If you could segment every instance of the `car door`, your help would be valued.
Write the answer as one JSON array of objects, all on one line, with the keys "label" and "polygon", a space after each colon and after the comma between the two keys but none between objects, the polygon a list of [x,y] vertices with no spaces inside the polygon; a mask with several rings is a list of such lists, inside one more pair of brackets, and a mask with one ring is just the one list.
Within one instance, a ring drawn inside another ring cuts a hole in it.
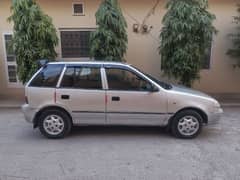
[{"label": "car door", "polygon": [[105,69],[108,89],[107,92],[107,124],[132,125],[166,125],[168,116],[167,111],[167,98],[165,92],[161,90],[157,86],[152,84],[146,77],[140,74],[132,69],[128,69],[124,67],[105,66]]},{"label": "car door", "polygon": [[62,79],[60,86],[56,91],[57,103],[63,104],[65,106],[71,111],[73,119],[73,124],[104,124],[106,119],[105,116],[105,90],[103,90],[103,85],[101,75],[101,67],[96,65],[68,65],[65,70]]}]

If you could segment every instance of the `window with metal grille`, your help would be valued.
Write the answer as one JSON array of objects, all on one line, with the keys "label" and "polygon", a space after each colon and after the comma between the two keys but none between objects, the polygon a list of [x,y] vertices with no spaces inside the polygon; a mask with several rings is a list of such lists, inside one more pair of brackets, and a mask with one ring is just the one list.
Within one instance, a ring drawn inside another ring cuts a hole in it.
[{"label": "window with metal grille", "polygon": [[6,66],[8,82],[11,83],[18,83],[17,72],[16,56],[15,56],[12,45],[12,34],[4,34],[4,38],[5,52]]},{"label": "window with metal grille", "polygon": [[73,15],[84,15],[84,4],[81,2],[77,3],[73,3]]},{"label": "window with metal grille", "polygon": [[90,31],[61,31],[61,39],[62,57],[65,58],[78,58],[89,57],[89,49],[90,51],[89,45]]}]

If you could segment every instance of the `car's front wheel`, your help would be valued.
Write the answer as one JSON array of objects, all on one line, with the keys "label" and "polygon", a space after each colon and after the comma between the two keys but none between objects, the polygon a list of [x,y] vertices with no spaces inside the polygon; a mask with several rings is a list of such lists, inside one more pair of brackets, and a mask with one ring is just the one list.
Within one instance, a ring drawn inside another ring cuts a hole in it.
[{"label": "car's front wheel", "polygon": [[184,110],[186,111],[182,111],[177,114],[176,115],[173,119],[171,126],[171,131],[174,136],[180,138],[189,139],[197,137],[201,131],[202,127],[202,124],[203,120],[200,114],[197,112],[193,110]]},{"label": "car's front wheel", "polygon": [[51,109],[53,110],[47,110],[42,113],[41,114],[39,118],[38,125],[40,131],[45,137],[50,138],[62,138],[64,137],[70,132],[72,125],[70,117],[65,113],[59,110]]}]

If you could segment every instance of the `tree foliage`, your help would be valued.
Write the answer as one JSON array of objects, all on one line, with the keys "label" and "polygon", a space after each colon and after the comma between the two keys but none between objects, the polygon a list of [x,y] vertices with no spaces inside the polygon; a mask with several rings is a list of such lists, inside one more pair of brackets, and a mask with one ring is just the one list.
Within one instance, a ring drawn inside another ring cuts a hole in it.
[{"label": "tree foliage", "polygon": [[163,27],[160,36],[161,43],[159,48],[159,52],[161,55],[161,59],[162,67],[164,74],[177,79],[183,84],[190,87],[194,80],[199,78],[199,73],[201,66],[201,59],[204,55],[204,51],[208,48],[212,40],[212,35],[217,32],[215,28],[212,24],[215,16],[207,11],[208,4],[207,0],[170,0],[167,4],[167,8],[168,10],[163,19]]},{"label": "tree foliage", "polygon": [[240,24],[239,26],[240,22],[240,5],[238,5],[237,11],[239,15],[233,17],[234,21],[234,23],[238,26],[236,27],[237,31],[235,34],[230,34],[231,40],[232,38],[233,45],[234,47],[228,50],[227,53],[229,55],[234,58],[238,59],[238,64],[237,62],[236,66],[240,67],[240,58],[239,60],[240,56]]},{"label": "tree foliage", "polygon": [[34,0],[13,0],[11,9],[12,13],[8,20],[14,22],[14,29],[13,40],[12,42],[14,51],[16,55],[17,66],[18,74],[19,79],[24,83],[29,80],[36,71],[38,67],[37,64],[37,60],[45,58],[48,59],[55,59],[56,56],[55,47],[58,43],[58,39],[54,25],[52,23],[52,19],[48,15],[44,14]]},{"label": "tree foliage", "polygon": [[127,35],[126,30],[127,24],[120,8],[117,0],[103,0],[98,10],[95,15],[96,17],[96,23],[98,27],[95,32],[92,33],[90,39],[90,52],[91,56],[95,58],[96,60],[119,61],[123,61],[124,55],[126,53],[128,40],[127,39]]}]

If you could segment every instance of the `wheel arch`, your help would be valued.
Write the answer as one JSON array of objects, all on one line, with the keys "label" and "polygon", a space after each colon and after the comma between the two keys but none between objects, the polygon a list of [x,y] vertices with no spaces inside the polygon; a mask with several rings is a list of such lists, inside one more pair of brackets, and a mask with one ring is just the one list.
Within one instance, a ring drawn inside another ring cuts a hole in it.
[{"label": "wheel arch", "polygon": [[171,123],[175,116],[179,113],[183,111],[190,110],[196,111],[202,118],[203,119],[203,123],[206,124],[208,123],[208,116],[202,109],[195,107],[187,107],[183,108],[179,110],[175,113],[174,114],[170,119],[169,124],[171,127]]},{"label": "wheel arch", "polygon": [[70,113],[64,108],[59,106],[53,105],[48,105],[50,106],[46,106],[40,109],[36,114],[33,120],[33,127],[36,128],[38,127],[38,121],[40,116],[44,111],[49,110],[58,110],[62,111],[68,115],[71,121],[71,123],[73,123],[72,121],[72,117]]}]

